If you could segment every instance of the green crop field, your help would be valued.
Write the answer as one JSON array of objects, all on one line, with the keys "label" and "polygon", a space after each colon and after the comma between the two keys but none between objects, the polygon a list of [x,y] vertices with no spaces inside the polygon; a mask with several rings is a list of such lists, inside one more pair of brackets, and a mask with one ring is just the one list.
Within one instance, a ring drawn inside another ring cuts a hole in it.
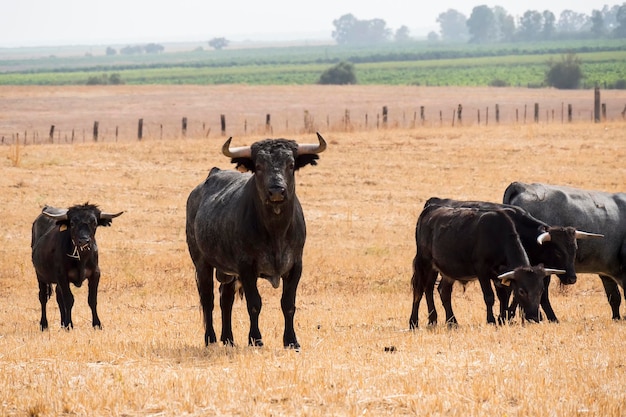
[{"label": "green crop field", "polygon": [[364,85],[478,86],[497,85],[540,87],[544,85],[545,74],[550,60],[559,60],[564,55],[573,51],[582,62],[583,78],[582,88],[588,88],[597,84],[605,88],[614,88],[626,82],[626,44],[617,40],[556,42],[485,45],[435,45],[424,42],[368,47],[346,47],[327,45],[227,49],[216,51],[210,50],[176,51],[156,54],[118,55],[106,56],[103,51],[53,54],[54,50],[39,50],[26,53],[8,49],[0,49],[0,85],[85,85],[90,78],[117,76],[125,84],[190,84],[205,85],[228,84],[271,85],[304,85],[317,83],[322,72],[340,61],[353,62],[358,83]]}]

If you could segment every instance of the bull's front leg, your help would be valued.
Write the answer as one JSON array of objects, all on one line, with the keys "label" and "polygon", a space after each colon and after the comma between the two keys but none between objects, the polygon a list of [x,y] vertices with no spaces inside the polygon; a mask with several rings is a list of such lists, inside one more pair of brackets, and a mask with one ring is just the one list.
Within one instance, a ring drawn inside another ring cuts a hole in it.
[{"label": "bull's front leg", "polygon": [[263,344],[261,333],[258,325],[259,317],[262,306],[262,301],[257,286],[257,278],[254,273],[246,273],[248,274],[241,273],[240,278],[243,287],[247,305],[247,308],[250,320],[250,328],[248,338],[248,344],[251,346],[256,346],[261,347]]},{"label": "bull's front leg", "polygon": [[234,338],[232,330],[232,310],[234,302],[236,290],[236,279],[228,276],[219,271],[216,271],[217,280],[221,283],[219,288],[220,300],[220,306],[222,314],[222,323],[221,342],[225,345],[234,346]]},{"label": "bull's front leg", "polygon": [[74,297],[70,289],[69,282],[66,277],[65,279],[60,279],[55,289],[56,293],[57,302],[59,307],[61,318],[61,326],[66,329],[70,329],[73,328],[73,324],[71,315],[71,311],[73,307],[74,301]]},{"label": "bull's front leg", "polygon": [[39,298],[41,306],[41,311],[40,328],[42,332],[48,328],[48,323],[46,311],[46,307],[50,294],[50,285],[46,283],[39,280]]},{"label": "bull's front leg", "polygon": [[100,271],[96,268],[91,278],[89,278],[88,285],[88,303],[92,313],[92,326],[97,329],[102,329],[102,325],[97,313],[97,295],[99,283],[100,275]]},{"label": "bull's front leg", "polygon": [[293,267],[287,276],[283,278],[283,291],[281,299],[281,307],[284,318],[284,328],[283,343],[285,348],[296,349],[296,350],[300,349],[300,345],[297,340],[294,327],[294,318],[296,309],[295,305],[296,293],[302,271],[302,262],[297,262]]},{"label": "bull's front leg", "polygon": [[495,324],[496,322],[495,317],[493,313],[493,307],[495,300],[493,289],[491,285],[491,279],[479,276],[478,278],[483,294],[484,300],[486,307],[487,324]]}]

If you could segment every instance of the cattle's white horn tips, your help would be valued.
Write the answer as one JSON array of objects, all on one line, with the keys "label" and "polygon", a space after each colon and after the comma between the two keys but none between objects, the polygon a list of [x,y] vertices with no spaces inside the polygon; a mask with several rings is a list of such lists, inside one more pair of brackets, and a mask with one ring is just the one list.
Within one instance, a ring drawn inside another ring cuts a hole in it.
[{"label": "cattle's white horn tips", "polygon": [[537,242],[540,246],[541,245],[545,242],[547,242],[551,240],[551,237],[549,232],[544,232],[537,237]]},{"label": "cattle's white horn tips", "polygon": [[224,144],[222,147],[222,153],[226,156],[232,158],[251,158],[251,147],[249,146],[230,148],[230,145],[232,138],[231,136]]},{"label": "cattle's white horn tips", "polygon": [[576,231],[575,235],[576,239],[580,239],[597,238],[604,238],[604,235],[602,234],[592,233],[580,231]]}]

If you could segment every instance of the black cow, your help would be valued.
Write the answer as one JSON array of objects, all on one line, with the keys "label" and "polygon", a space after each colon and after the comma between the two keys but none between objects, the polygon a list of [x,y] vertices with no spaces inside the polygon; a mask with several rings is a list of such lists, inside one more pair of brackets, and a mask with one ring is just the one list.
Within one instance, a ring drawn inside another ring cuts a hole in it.
[{"label": "black cow", "polygon": [[[585,239],[597,235],[579,231],[572,227],[551,226],[544,222],[533,217],[525,210],[517,206],[480,201],[465,201],[449,199],[434,198],[427,200],[426,205],[436,205],[452,207],[462,207],[489,210],[504,210],[513,221],[521,242],[532,265],[542,264],[549,268],[553,268],[565,270],[564,274],[558,276],[563,284],[574,284],[577,278],[574,263],[577,247],[576,239]],[[510,295],[510,287],[497,286],[496,290],[500,303],[500,319],[504,320],[513,315],[515,311],[507,311]],[[548,287],[550,280],[550,274],[544,278],[544,290],[541,300],[541,305],[549,321],[558,322],[549,300]],[[453,281],[443,279],[438,286],[438,290],[445,305],[451,297]],[[454,317],[447,317],[446,322],[455,323]]]},{"label": "black cow", "polygon": [[624,289],[626,282],[626,194],[584,190],[570,187],[535,183],[529,184],[514,181],[505,190],[503,198],[505,203],[523,207],[534,216],[552,224],[567,225],[591,231],[604,235],[604,239],[580,242],[576,257],[575,266],[578,273],[598,273],[601,279],[612,311],[612,318],[616,320],[620,319],[621,296],[618,285]]},{"label": "black cow", "polygon": [[97,313],[97,291],[101,274],[98,264],[98,249],[95,237],[97,226],[110,226],[113,218],[120,216],[123,212],[114,214],[104,213],[95,205],[87,203],[62,209],[46,206],[34,222],[32,228],[32,259],[39,285],[39,298],[42,308],[40,326],[42,331],[49,327],[46,312],[46,304],[52,293],[52,284],[56,284],[56,297],[60,312],[62,328],[73,328],[71,313],[74,301],[70,288],[70,282],[79,288],[87,278],[88,282],[88,303],[92,312],[92,326],[101,329],[101,323]]},{"label": "black cow", "polygon": [[[513,222],[504,210],[488,210],[472,208],[461,208],[432,205],[426,205],[418,219],[415,232],[417,251],[413,263],[413,305],[410,320],[410,328],[417,328],[419,304],[425,291],[429,315],[429,323],[436,323],[436,313],[433,294],[438,272],[445,278],[467,282],[475,279],[479,280],[487,309],[487,323],[496,323],[493,313],[494,295],[491,285],[491,280],[502,280],[503,285],[512,285],[514,293],[521,305],[527,320],[538,321],[539,304],[543,290],[543,277],[548,274],[566,272],[562,270],[544,269],[542,265],[531,266]],[[454,317],[450,303],[445,307],[447,316]]]},{"label": "black cow", "polygon": [[282,277],[283,283],[281,306],[285,323],[283,342],[285,347],[296,349],[300,347],[295,335],[294,322],[296,290],[302,273],[302,257],[306,234],[303,212],[295,191],[295,171],[308,164],[316,165],[319,153],[325,150],[326,142],[318,132],[318,144],[297,144],[294,140],[280,139],[267,139],[246,147],[230,148],[231,137],[221,149],[237,166],[250,170],[252,174],[213,168],[205,181],[192,191],[187,202],[186,232],[188,248],[196,270],[196,278],[205,324],[205,344],[217,342],[212,320],[214,300],[213,269],[220,284],[220,305],[222,313],[222,331],[220,340],[225,344],[234,344],[231,321],[232,307],[238,283],[240,283],[245,294],[250,321],[248,345],[263,346],[258,323],[262,303],[257,287],[258,277],[269,280],[274,288],[278,288]]}]

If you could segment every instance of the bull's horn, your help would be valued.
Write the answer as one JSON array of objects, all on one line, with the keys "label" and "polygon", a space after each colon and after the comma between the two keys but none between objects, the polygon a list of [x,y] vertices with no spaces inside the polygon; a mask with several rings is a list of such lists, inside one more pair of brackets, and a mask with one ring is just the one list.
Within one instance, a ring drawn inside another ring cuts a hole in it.
[{"label": "bull's horn", "polygon": [[231,136],[224,144],[222,147],[222,153],[226,156],[232,158],[251,158],[251,146],[244,146],[240,147],[230,148],[230,145],[232,138]]},{"label": "bull's horn", "polygon": [[576,239],[583,239],[594,238],[598,237],[599,238],[603,238],[604,236],[603,234],[599,234],[586,232],[580,231],[576,231],[575,235]]},{"label": "bull's horn", "polygon": [[559,269],[545,268],[545,272],[547,275],[554,274],[563,274],[567,272],[564,270]]},{"label": "bull's horn", "polygon": [[499,280],[500,279],[509,279],[514,276],[515,272],[514,270],[498,275]]},{"label": "bull's horn", "polygon": [[545,242],[547,242],[551,240],[551,237],[549,232],[544,232],[537,237],[537,243],[541,245]]},{"label": "bull's horn", "polygon": [[45,206],[42,211],[43,214],[53,219],[58,221],[61,220],[67,220],[67,215],[68,209],[66,208],[62,208],[62,209],[49,206]]},{"label": "bull's horn", "polygon": [[318,131],[317,133],[319,144],[298,144],[298,155],[311,154],[317,154],[322,152],[326,149],[327,145],[325,140]]},{"label": "bull's horn", "polygon": [[119,216],[125,212],[123,211],[121,211],[121,212],[113,214],[114,213],[101,213],[100,215],[100,219],[110,220],[114,218]]}]

